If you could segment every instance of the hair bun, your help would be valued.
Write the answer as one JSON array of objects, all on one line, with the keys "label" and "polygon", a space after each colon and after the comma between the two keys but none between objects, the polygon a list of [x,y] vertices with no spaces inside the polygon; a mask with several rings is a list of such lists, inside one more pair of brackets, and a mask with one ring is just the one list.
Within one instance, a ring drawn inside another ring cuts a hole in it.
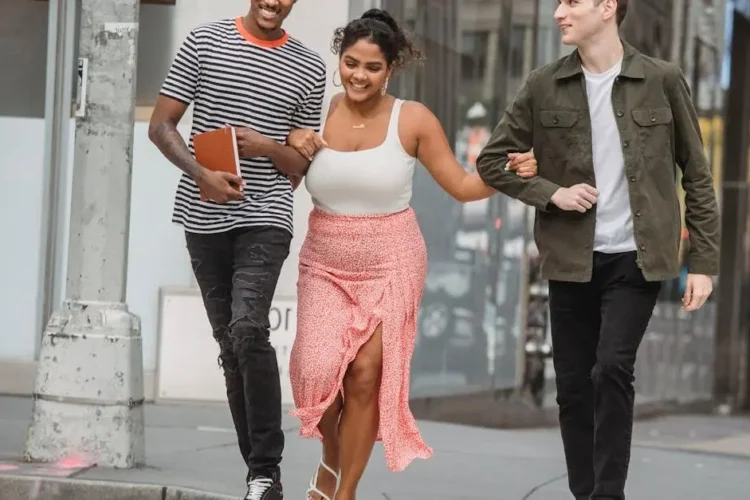
[{"label": "hair bun", "polygon": [[390,27],[395,33],[400,33],[401,30],[397,22],[389,12],[380,9],[374,8],[365,12],[361,17],[361,19],[372,19],[380,21],[384,23]]}]

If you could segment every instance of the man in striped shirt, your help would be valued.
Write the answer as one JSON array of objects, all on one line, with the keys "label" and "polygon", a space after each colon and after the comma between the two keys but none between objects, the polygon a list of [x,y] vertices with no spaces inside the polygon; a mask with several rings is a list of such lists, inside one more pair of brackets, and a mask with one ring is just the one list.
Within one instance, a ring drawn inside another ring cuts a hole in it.
[{"label": "man in striped shirt", "polygon": [[[209,23],[194,28],[181,45],[163,85],[150,122],[149,136],[167,158],[183,171],[176,193],[173,221],[184,228],[191,261],[213,331],[220,348],[219,361],[224,371],[228,399],[242,455],[248,466],[248,500],[277,500],[283,498],[279,467],[285,439],[281,427],[281,391],[276,353],[269,340],[269,311],[282,265],[289,253],[293,227],[293,180],[302,177],[310,162],[284,143],[291,129],[319,129],[326,77],[326,67],[321,57],[280,28],[296,0],[251,0],[248,15]],[[227,124],[236,127],[242,177],[209,171],[194,160],[193,135],[223,127]],[[189,105],[193,103],[193,123],[188,145],[175,128]],[[202,189],[211,201],[201,201],[198,191]]]}]

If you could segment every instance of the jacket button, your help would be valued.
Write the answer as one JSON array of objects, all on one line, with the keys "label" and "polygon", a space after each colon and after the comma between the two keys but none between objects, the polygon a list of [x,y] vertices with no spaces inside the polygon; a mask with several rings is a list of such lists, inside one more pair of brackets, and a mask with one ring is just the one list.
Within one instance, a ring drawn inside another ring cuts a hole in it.
[{"label": "jacket button", "polygon": [[650,118],[651,122],[655,122],[656,120],[655,116],[652,115]]},{"label": "jacket button", "polygon": [[637,218],[638,217],[641,217],[642,214],[640,210],[637,210],[635,214]]},{"label": "jacket button", "polygon": [[631,181],[629,182],[635,182],[636,180],[635,176],[631,176],[629,180]]},{"label": "jacket button", "polygon": [[623,117],[624,116],[624,112],[622,110],[618,110],[617,112],[617,116],[619,117]]},{"label": "jacket button", "polygon": [[623,143],[623,146],[627,148],[629,145],[629,141],[625,140]]},{"label": "jacket button", "polygon": [[553,120],[553,123],[558,124],[559,122],[559,120],[556,116]]},{"label": "jacket button", "polygon": [[644,251],[645,249],[645,245],[640,245],[640,250]]}]

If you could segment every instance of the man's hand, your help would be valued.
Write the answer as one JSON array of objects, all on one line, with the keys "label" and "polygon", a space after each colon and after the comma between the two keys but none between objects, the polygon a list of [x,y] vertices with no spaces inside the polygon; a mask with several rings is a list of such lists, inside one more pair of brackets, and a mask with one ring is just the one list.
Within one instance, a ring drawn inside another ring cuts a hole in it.
[{"label": "man's hand", "polygon": [[699,309],[703,306],[713,290],[713,284],[712,279],[709,275],[692,274],[688,274],[686,284],[685,294],[682,300],[684,311],[695,311]]},{"label": "man's hand", "polygon": [[267,137],[252,129],[235,127],[238,150],[240,158],[252,158],[256,157],[267,156],[272,144],[273,139]]},{"label": "man's hand", "polygon": [[287,145],[293,148],[309,161],[311,161],[318,150],[329,145],[316,133],[312,130],[308,129],[293,129],[290,133],[287,139]]},{"label": "man's hand", "polygon": [[508,154],[509,160],[505,170],[511,171],[515,171],[518,176],[524,178],[530,178],[536,176],[538,171],[538,167],[536,159],[532,150],[525,153],[512,153]]},{"label": "man's hand", "polygon": [[597,189],[587,184],[578,184],[568,188],[559,188],[551,198],[552,203],[562,210],[569,211],[576,211],[583,213],[592,208],[597,201],[599,193]]},{"label": "man's hand", "polygon": [[225,204],[231,201],[242,200],[244,197],[242,190],[244,184],[242,179],[235,175],[225,172],[217,172],[210,170],[204,168],[196,182],[208,199],[220,204]]}]

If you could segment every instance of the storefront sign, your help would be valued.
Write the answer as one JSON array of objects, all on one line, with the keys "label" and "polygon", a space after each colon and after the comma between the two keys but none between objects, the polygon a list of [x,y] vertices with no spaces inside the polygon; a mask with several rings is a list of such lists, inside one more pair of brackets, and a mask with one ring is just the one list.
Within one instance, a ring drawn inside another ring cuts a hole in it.
[{"label": "storefront sign", "polygon": [[[156,394],[160,400],[225,401],[226,392],[223,374],[217,363],[218,346],[213,337],[198,288],[184,289],[164,288],[160,303],[160,316],[157,383]],[[288,367],[290,354],[296,331],[296,298],[275,297],[269,315],[271,343],[276,351],[281,379],[282,403],[289,405],[293,403]]]}]

